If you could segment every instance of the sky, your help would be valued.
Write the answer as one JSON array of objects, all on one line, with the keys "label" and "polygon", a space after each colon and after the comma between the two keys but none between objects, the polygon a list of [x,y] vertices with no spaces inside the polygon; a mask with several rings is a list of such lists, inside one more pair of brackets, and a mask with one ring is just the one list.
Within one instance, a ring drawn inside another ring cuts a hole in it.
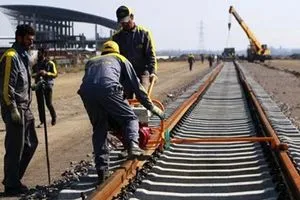
[{"label": "sky", "polygon": [[[211,50],[221,50],[225,47],[234,47],[238,50],[246,49],[249,41],[242,29],[234,18],[231,19],[232,25],[231,31],[228,33],[229,9],[231,4],[236,10],[260,42],[274,48],[300,48],[300,0],[192,0],[98,0],[38,0],[0,0],[0,5],[25,4],[51,6],[80,11],[116,20],[115,11],[121,5],[125,5],[133,9],[136,24],[144,26],[152,32],[157,50],[196,50],[200,49]],[[0,36],[13,36],[15,28],[10,25],[7,16],[0,12]],[[94,25],[86,24],[76,24],[75,29],[75,34],[83,33],[89,38],[94,38]],[[104,36],[108,36],[109,32],[105,27],[98,27],[98,31]],[[202,30],[203,34],[200,34],[201,30],[201,21],[202,23]]]}]

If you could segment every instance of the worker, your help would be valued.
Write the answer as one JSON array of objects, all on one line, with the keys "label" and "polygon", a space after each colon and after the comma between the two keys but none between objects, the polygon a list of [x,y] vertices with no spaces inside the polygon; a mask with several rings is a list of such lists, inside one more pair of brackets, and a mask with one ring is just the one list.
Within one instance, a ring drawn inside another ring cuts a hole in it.
[{"label": "worker", "polygon": [[[131,9],[125,6],[121,6],[116,10],[117,22],[121,25],[121,29],[112,36],[112,40],[118,43],[120,49],[120,53],[128,59],[131,63],[141,83],[147,91],[151,81],[157,79],[157,62],[154,43],[152,35],[150,31],[146,29],[141,26],[136,25],[134,21],[134,15]],[[130,99],[133,98],[133,92],[133,90],[125,91],[125,96]]]},{"label": "worker", "polygon": [[12,196],[23,194],[29,191],[27,187],[21,183],[21,180],[29,163],[33,156],[38,144],[38,141],[34,124],[34,118],[30,108],[31,101],[32,97],[31,92],[31,71],[29,67],[29,61],[28,52],[34,41],[35,31],[31,26],[23,24],[25,25],[18,25],[15,32],[15,41],[10,49],[7,50],[0,59],[0,89],[1,111],[2,118],[5,124],[6,131],[5,140],[4,173],[4,179],[2,183],[4,184],[5,195]]},{"label": "worker", "polygon": [[163,119],[164,115],[163,111],[161,110],[151,102],[144,88],[140,83],[130,62],[123,56],[119,54],[119,49],[118,44],[113,41],[108,41],[103,44],[102,54],[89,60],[85,67],[85,73],[78,94],[80,95],[93,127],[93,133],[92,140],[95,156],[95,162],[99,180],[99,184],[104,181],[108,174],[108,161],[109,157],[107,143],[108,119],[113,118],[121,127],[124,136],[129,158],[133,158],[142,154],[143,150],[139,148],[138,141],[139,137],[138,130],[139,128],[138,119],[126,99],[124,99],[123,92],[127,87],[132,88],[139,101],[149,110],[156,115]]},{"label": "worker", "polygon": [[195,61],[195,58],[193,54],[189,54],[188,56],[188,60],[189,66],[190,71],[192,71],[192,68]]},{"label": "worker", "polygon": [[209,65],[209,67],[212,67],[213,63],[213,59],[214,59],[213,55],[210,54],[208,57]]},{"label": "worker", "polygon": [[40,128],[45,122],[44,116],[45,112],[44,107],[44,99],[51,116],[51,124],[54,126],[56,123],[57,116],[54,107],[52,103],[53,88],[54,84],[54,80],[57,76],[57,70],[54,62],[49,59],[48,56],[48,51],[41,47],[38,51],[38,59],[37,63],[33,66],[32,71],[33,72],[32,76],[35,80],[35,84],[38,85],[41,80],[44,83],[42,87],[36,87],[35,89],[38,108],[39,117],[40,123],[38,126]]},{"label": "worker", "polygon": [[201,63],[204,63],[204,56],[205,55],[201,54]]}]

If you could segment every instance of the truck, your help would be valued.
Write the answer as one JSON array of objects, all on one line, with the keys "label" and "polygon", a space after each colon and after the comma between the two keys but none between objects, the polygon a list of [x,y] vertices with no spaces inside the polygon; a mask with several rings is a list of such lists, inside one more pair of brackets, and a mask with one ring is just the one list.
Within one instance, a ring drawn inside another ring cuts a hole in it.
[{"label": "truck", "polygon": [[[271,52],[268,48],[266,44],[261,44],[254,34],[246,24],[236,11],[233,6],[230,6],[229,10],[229,14],[232,14],[235,18],[246,34],[249,40],[250,44],[248,48],[247,49],[247,60],[250,62],[252,62],[256,60],[263,62],[268,59],[271,59]],[[229,30],[230,30],[231,24],[231,22],[229,22],[228,25]]]}]

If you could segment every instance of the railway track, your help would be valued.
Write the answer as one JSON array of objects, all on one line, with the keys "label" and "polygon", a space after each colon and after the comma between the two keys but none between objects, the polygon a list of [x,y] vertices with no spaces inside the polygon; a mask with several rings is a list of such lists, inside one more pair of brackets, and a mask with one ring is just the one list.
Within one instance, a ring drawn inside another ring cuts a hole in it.
[{"label": "railway track", "polygon": [[[267,156],[264,152],[262,147],[259,143],[247,142],[219,142],[187,143],[185,144],[171,144],[169,149],[162,154],[156,164],[143,180],[134,193],[128,196],[133,199],[206,199],[278,199],[280,194],[276,189],[276,182],[273,182],[270,173],[271,167],[267,160]],[[239,82],[235,68],[232,64],[226,64],[216,80],[212,84],[196,105],[184,117],[171,133],[173,138],[185,139],[194,138],[216,138],[256,137],[258,133],[251,116],[243,89]]]},{"label": "railway track", "polygon": [[[155,143],[160,139],[159,130],[153,134],[152,146],[148,147],[148,156],[140,160],[127,161],[118,157],[122,147],[114,147],[110,156],[110,170],[114,172],[104,184],[95,189],[97,176],[92,164],[87,164],[84,175],[80,176],[77,181],[70,184],[59,192],[57,199],[140,199],[144,200],[151,199],[220,199],[224,200],[247,199],[299,199],[300,184],[299,179],[300,153],[300,133],[282,113],[276,105],[260,86],[247,75],[247,71],[241,64],[225,63],[223,68],[218,67],[213,71],[189,89],[166,108],[166,114],[168,118],[165,123],[165,149]],[[255,102],[250,101],[252,96],[256,96],[269,124],[262,124],[261,116],[255,107]],[[150,123],[150,127],[157,127],[159,123],[158,118],[152,117]],[[270,130],[269,125],[279,138],[269,134]],[[246,88],[251,88],[250,93],[245,92]],[[287,144],[289,149],[285,151]]]}]

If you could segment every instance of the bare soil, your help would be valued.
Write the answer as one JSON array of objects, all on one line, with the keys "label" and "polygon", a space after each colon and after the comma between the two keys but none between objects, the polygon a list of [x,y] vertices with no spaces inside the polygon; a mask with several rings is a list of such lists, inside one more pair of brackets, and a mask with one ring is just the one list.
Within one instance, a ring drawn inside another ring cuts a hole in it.
[{"label": "bare soil", "polygon": [[[83,70],[82,72],[61,74],[56,78],[54,90],[53,99],[54,106],[57,112],[58,121],[55,126],[50,126],[50,118],[47,111],[48,131],[48,139],[51,170],[51,181],[57,180],[61,177],[61,173],[69,167],[71,161],[79,161],[87,158],[87,155],[91,155],[92,151],[91,138],[91,126],[88,117],[81,101],[77,93],[83,74]],[[152,98],[160,100],[162,102],[167,102],[169,94],[177,94],[181,90],[187,86],[193,81],[200,78],[208,68],[208,63],[195,62],[193,71],[189,71],[189,67],[187,62],[160,62],[158,72],[159,79],[154,87]],[[45,145],[44,132],[42,128],[36,128],[39,140],[39,145],[35,154],[28,168],[22,181],[30,187],[34,187],[40,185],[48,184],[47,173],[45,150]],[[5,135],[4,124],[1,118],[0,125],[0,155],[0,180],[3,180],[3,157],[5,152],[4,147],[4,141]],[[35,115],[37,125],[39,123],[35,95],[33,95],[32,109]],[[3,191],[3,187],[1,184],[0,191]]]},{"label": "bare soil", "polygon": [[274,67],[274,68],[282,70],[287,70],[291,72],[293,71],[298,72],[300,72],[300,60],[270,60],[265,62],[265,64],[268,66]]},{"label": "bare soil", "polygon": [[[53,100],[58,116],[58,123],[54,126],[48,125],[48,135],[50,155],[51,173],[52,181],[59,179],[61,177],[61,173],[69,167],[71,161],[79,161],[87,158],[87,155],[91,155],[92,150],[91,141],[91,126],[81,101],[79,97],[76,93],[81,83],[83,72],[62,74],[56,79]],[[273,60],[269,61],[264,64],[259,64],[244,62],[243,65],[245,65],[252,76],[258,83],[262,85],[265,89],[280,106],[287,115],[293,119],[295,124],[299,125],[300,115],[300,77],[290,71],[300,71],[300,61]],[[157,99],[163,102],[168,102],[170,94],[177,94],[196,79],[200,78],[208,68],[208,63],[195,62],[193,71],[189,71],[188,62],[160,62],[158,73],[159,79],[154,87],[153,98]],[[23,179],[24,183],[31,187],[39,185],[47,184],[47,174],[44,135],[43,129],[37,129],[39,141],[39,146],[29,167]],[[0,180],[3,180],[3,172],[4,140],[5,134],[4,125],[1,118],[0,125]],[[36,117],[36,125],[38,122],[35,95],[34,96],[32,107]],[[3,191],[3,186],[0,184],[0,191]],[[48,120],[50,122],[49,115],[47,112]]]},{"label": "bare soil", "polygon": [[299,129],[300,125],[300,77],[298,73],[300,72],[300,60],[274,60],[264,63],[259,63],[259,64],[244,62],[243,65],[247,66],[247,69],[255,80],[261,85],[277,104],[281,109],[292,121]]}]

